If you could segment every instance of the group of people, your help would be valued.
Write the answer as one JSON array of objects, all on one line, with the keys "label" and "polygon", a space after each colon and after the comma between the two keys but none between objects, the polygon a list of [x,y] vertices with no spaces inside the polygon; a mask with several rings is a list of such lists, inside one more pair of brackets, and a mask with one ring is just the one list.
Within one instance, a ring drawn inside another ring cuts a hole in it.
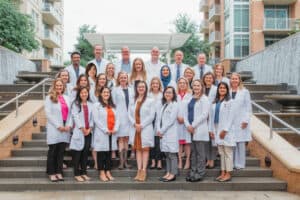
[{"label": "group of people", "polygon": [[131,168],[128,162],[128,156],[136,157],[137,167],[137,173],[133,180],[144,182],[147,178],[147,168],[154,169],[162,169],[162,159],[166,161],[166,174],[158,179],[163,182],[168,182],[176,180],[179,169],[190,169],[185,181],[194,182],[200,181],[205,177],[206,168],[214,168],[217,154],[220,156],[221,174],[215,179],[221,182],[230,181],[233,168],[240,169],[245,168],[246,156],[246,143],[251,140],[250,126],[251,104],[249,91],[243,87],[240,75],[232,72],[230,79],[225,76],[225,71],[222,64],[216,64],[213,68],[206,64],[206,55],[201,53],[197,56],[198,64],[192,68],[182,62],[184,55],[182,51],[176,51],[174,55],[175,63],[170,65],[159,62],[160,51],[156,46],[151,51],[151,60],[145,63],[141,58],[130,59],[130,50],[127,46],[121,49],[122,60],[116,64],[106,61],[102,56],[102,47],[98,44],[94,48],[95,59],[89,62],[84,69],[80,64],[80,54],[76,52],[71,54],[72,64],[59,72],[50,89],[49,94],[46,99],[45,108],[47,119],[47,143],[49,147],[47,159],[47,171],[50,180],[54,182],[63,180],[63,165],[64,151],[68,145],[72,153],[72,159],[75,179],[79,182],[90,181],[87,171],[88,157],[91,153],[95,164],[95,168],[99,170],[99,178],[103,181],[115,180],[111,173],[112,165],[112,158],[116,158],[116,150],[120,161],[118,169]]}]

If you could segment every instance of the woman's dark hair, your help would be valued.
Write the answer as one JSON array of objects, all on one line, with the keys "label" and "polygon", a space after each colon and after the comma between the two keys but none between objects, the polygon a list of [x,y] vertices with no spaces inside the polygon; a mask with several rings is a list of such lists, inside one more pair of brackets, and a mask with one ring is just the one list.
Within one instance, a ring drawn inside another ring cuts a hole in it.
[{"label": "woman's dark hair", "polygon": [[140,81],[136,84],[135,91],[135,99],[134,97],[135,101],[137,100],[139,95],[138,92],[138,85],[140,84],[144,84],[145,86],[145,93],[141,103],[142,105],[146,99],[148,92],[148,87],[146,82],[144,81]]},{"label": "woman's dark hair", "polygon": [[89,89],[88,90],[90,89],[90,85],[88,77],[84,74],[83,74],[79,75],[79,76],[76,82],[76,87],[73,89],[78,91],[79,88],[83,86],[80,86],[80,81],[82,77],[85,77],[87,81],[87,86],[85,86]]},{"label": "woman's dark hair", "polygon": [[79,108],[79,112],[81,112],[81,105],[82,101],[80,97],[80,94],[82,90],[87,90],[88,94],[88,96],[87,100],[88,102],[90,98],[89,94],[89,90],[88,87],[79,87],[77,91],[76,97],[72,104],[73,107],[73,104],[77,106]]},{"label": "woman's dark hair", "polygon": [[[101,88],[100,91],[99,96],[99,100],[100,104],[104,107],[108,106],[109,107],[115,108],[115,104],[114,104],[112,99],[111,90],[106,86],[105,86]],[[110,96],[108,100],[108,103],[106,104],[103,99],[101,93],[102,95],[102,93],[105,89],[109,90]]]},{"label": "woman's dark hair", "polygon": [[95,64],[93,63],[88,63],[86,67],[85,75],[88,77],[89,77],[89,74],[88,74],[90,70],[94,67],[95,67],[96,72],[95,77],[96,79],[97,73],[97,68]]},{"label": "woman's dark hair", "polygon": [[220,102],[220,98],[219,89],[221,85],[222,85],[226,87],[227,92],[224,99],[222,101],[224,100],[227,101],[231,99],[229,91],[229,87],[227,83],[223,82],[221,82],[218,84],[216,97],[214,103],[218,102],[219,100]]},{"label": "woman's dark hair", "polygon": [[172,102],[177,101],[177,97],[176,93],[175,88],[171,86],[168,86],[164,89],[163,94],[162,101],[162,105],[164,105],[167,101],[165,97],[165,92],[168,90],[166,89],[171,89],[172,91],[173,96],[172,101]]}]

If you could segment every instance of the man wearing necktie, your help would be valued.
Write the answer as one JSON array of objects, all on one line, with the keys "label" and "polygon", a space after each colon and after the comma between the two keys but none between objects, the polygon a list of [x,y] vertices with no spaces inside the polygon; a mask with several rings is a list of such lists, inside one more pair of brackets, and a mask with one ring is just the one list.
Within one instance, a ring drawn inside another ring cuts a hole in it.
[{"label": "man wearing necktie", "polygon": [[212,67],[206,64],[206,55],[204,53],[200,53],[199,55],[198,53],[197,60],[198,64],[194,66],[195,72],[195,78],[198,79],[202,79],[202,78],[207,72],[211,72],[213,73]]},{"label": "man wearing necktie", "polygon": [[177,81],[182,75],[183,77],[183,73],[186,67],[188,67],[187,65],[182,62],[183,61],[184,55],[182,51],[178,50],[177,50],[174,55],[174,57],[175,63],[170,65],[171,73],[171,79],[177,83]]}]

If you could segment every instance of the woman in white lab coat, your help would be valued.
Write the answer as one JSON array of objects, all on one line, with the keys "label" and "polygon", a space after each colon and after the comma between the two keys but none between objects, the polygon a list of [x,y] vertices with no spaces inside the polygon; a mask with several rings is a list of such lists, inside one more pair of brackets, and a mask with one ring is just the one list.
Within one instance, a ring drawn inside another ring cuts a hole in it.
[{"label": "woman in white lab coat", "polygon": [[62,174],[64,153],[66,146],[70,141],[70,133],[72,125],[71,112],[71,104],[70,100],[68,96],[64,95],[64,90],[65,90],[63,82],[60,78],[56,78],[53,82],[48,95],[45,101],[45,110],[47,121],[46,130],[47,128],[47,144],[49,147],[47,157],[47,173],[49,176],[50,181],[55,182],[64,180]]},{"label": "woman in white lab coat", "polygon": [[217,87],[220,82],[224,82],[228,84],[229,88],[230,86],[230,80],[226,77],[224,65],[220,63],[219,63],[214,66],[214,74],[215,78],[214,83],[215,87],[216,85]]},{"label": "woman in white lab coat", "polygon": [[147,73],[145,67],[144,61],[140,58],[136,58],[133,60],[132,69],[132,70],[130,74],[129,83],[130,87],[134,88],[135,89],[139,81],[143,81],[147,82]]},{"label": "woman in white lab coat", "polygon": [[203,94],[203,87],[202,83],[200,79],[195,79],[192,84],[193,90],[193,96],[187,101],[185,106],[184,123],[188,131],[191,135],[192,139],[191,148],[191,169],[187,177],[186,176],[186,181],[192,182],[196,182],[200,181],[204,178],[205,172],[205,144],[209,141],[208,122],[208,117],[210,105],[208,98]]},{"label": "woman in white lab coat", "polygon": [[167,87],[167,86],[171,86],[175,88],[176,88],[176,83],[173,79],[172,81],[172,76],[170,68],[168,65],[164,65],[161,67],[160,74],[160,78],[162,83],[163,89]]},{"label": "woman in white lab coat", "polygon": [[113,102],[110,89],[107,87],[103,87],[99,92],[99,102],[94,104],[92,114],[94,122],[94,135],[93,139],[94,149],[97,153],[97,161],[98,169],[100,172],[99,179],[105,182],[110,180],[114,180],[111,174],[112,161],[111,152],[117,150],[117,138],[116,133],[119,128],[119,118],[115,109],[115,106]]},{"label": "woman in white lab coat", "polygon": [[217,181],[222,182],[231,181],[231,173],[233,169],[233,149],[235,145],[235,138],[234,134],[232,130],[233,120],[233,109],[232,111],[233,102],[230,100],[229,87],[225,82],[221,82],[218,86],[217,91],[217,95],[215,100],[211,107],[210,111],[209,122],[209,129],[210,137],[214,139],[217,145],[220,156],[221,170],[221,174],[216,179]]},{"label": "woman in white lab coat", "polygon": [[116,85],[117,79],[116,81],[115,72],[115,66],[114,64],[110,62],[110,64],[109,62],[106,66],[105,73],[107,80],[107,86],[112,90]]},{"label": "woman in white lab coat", "polygon": [[134,92],[132,88],[128,87],[128,76],[126,72],[121,71],[118,74],[116,87],[113,88],[112,93],[112,97],[120,120],[120,127],[117,133],[118,141],[119,154],[120,160],[119,169],[129,168],[131,167],[128,163],[127,161],[129,136],[131,127],[128,113],[129,105],[132,104],[134,97]]},{"label": "woman in white lab coat", "polygon": [[72,116],[74,124],[73,134],[72,134],[69,148],[72,150],[72,157],[74,173],[74,177],[76,181],[81,182],[90,180],[90,177],[87,176],[87,165],[91,142],[91,136],[93,128],[92,110],[93,104],[89,100],[89,91],[87,87],[80,87],[75,100],[72,104]]},{"label": "woman in white lab coat", "polygon": [[99,93],[101,92],[99,92],[103,87],[107,86],[107,79],[105,74],[103,73],[99,73],[96,78],[96,83],[95,87],[92,87],[91,89],[90,96],[90,100],[94,103],[99,102]]},{"label": "woman in white lab coat", "polygon": [[57,78],[61,78],[64,84],[65,90],[64,94],[70,97],[71,96],[71,92],[73,88],[71,84],[70,85],[69,74],[68,70],[64,69],[62,69],[62,71],[61,69],[57,75]]},{"label": "woman in white lab coat", "polygon": [[[156,128],[157,121],[156,123],[158,112],[159,112],[162,105],[161,101],[162,99],[162,84],[159,78],[157,77],[153,77],[151,80],[150,84],[150,88],[149,92],[148,97],[153,99],[154,101],[155,107],[154,105],[155,113],[155,118],[153,121],[153,126],[155,130]],[[163,153],[161,152],[160,145],[160,137],[156,135],[154,137],[154,146],[150,151],[150,156],[151,162],[150,169],[154,169],[157,168],[158,170],[162,169],[162,163]]]},{"label": "woman in white lab coat", "polygon": [[[214,76],[212,72],[206,72],[208,73],[204,74],[202,80],[203,80],[204,88],[205,95],[207,96],[211,105],[215,100],[217,91],[217,87],[214,84]],[[206,160],[207,160],[206,164],[206,168],[211,169],[215,168],[214,167],[214,160],[216,159],[217,149],[215,142],[211,137],[208,143],[207,143],[205,147],[206,155]]]},{"label": "woman in white lab coat", "polygon": [[252,140],[250,128],[250,118],[252,114],[252,110],[250,94],[248,90],[243,86],[240,75],[237,73],[233,73],[230,80],[231,86],[230,94],[232,98],[233,103],[233,109],[235,114],[233,124],[233,129],[235,136],[236,143],[236,147],[234,151],[234,167],[237,169],[241,169],[245,168],[246,162],[246,143]]},{"label": "woman in white lab coat", "polygon": [[192,92],[189,86],[189,80],[183,77],[180,77],[177,82],[177,100],[179,108],[179,110],[177,118],[177,128],[179,139],[178,165],[178,169],[182,169],[182,154],[185,153],[186,157],[186,161],[184,167],[184,169],[188,169],[190,168],[190,164],[191,146],[190,147],[191,141],[191,136],[188,132],[184,124],[184,113],[185,107],[184,107],[187,100],[189,100],[192,96]]},{"label": "woman in white lab coat", "polygon": [[176,180],[176,176],[178,172],[178,166],[177,155],[179,148],[178,138],[177,125],[177,119],[179,107],[176,101],[177,98],[175,90],[172,86],[168,86],[164,89],[162,102],[162,106],[157,116],[158,118],[156,126],[157,126],[156,131],[157,129],[156,135],[161,138],[161,151],[165,153],[166,157],[166,174],[159,179],[164,182],[168,182]]},{"label": "woman in white lab coat", "polygon": [[90,89],[92,88],[94,89],[96,85],[96,84],[97,68],[95,64],[93,63],[89,63],[88,65],[87,63],[85,74],[87,76],[89,80],[90,85]]},{"label": "woman in white lab coat", "polygon": [[145,181],[147,176],[146,171],[149,158],[149,154],[150,148],[154,146],[154,135],[153,122],[155,114],[155,109],[153,109],[155,105],[152,99],[147,97],[148,92],[147,85],[146,81],[139,81],[135,90],[135,96],[134,101],[129,110],[129,116],[132,127],[133,125],[133,130],[130,136],[130,143],[133,144],[133,149],[136,150],[136,156],[138,171],[136,176],[134,179],[138,181]]}]

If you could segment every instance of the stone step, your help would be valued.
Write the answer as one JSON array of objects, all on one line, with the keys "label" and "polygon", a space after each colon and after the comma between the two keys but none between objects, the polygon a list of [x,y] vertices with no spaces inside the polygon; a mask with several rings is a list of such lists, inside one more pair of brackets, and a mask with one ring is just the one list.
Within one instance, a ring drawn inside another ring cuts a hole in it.
[{"label": "stone step", "polygon": [[44,139],[39,140],[25,141],[23,141],[23,146],[24,148],[29,147],[46,147],[47,145],[46,140]]},{"label": "stone step", "polygon": [[288,90],[288,85],[286,84],[244,84],[244,85],[250,92],[253,91],[279,91]]},{"label": "stone step", "polygon": [[[36,84],[30,84],[26,83],[28,84],[0,84],[0,91],[3,92],[13,92],[11,91],[18,93],[24,92],[26,90],[34,86]],[[41,92],[42,90],[42,86],[38,86],[38,87],[33,90],[33,91],[37,92]],[[45,87],[46,91],[48,91],[51,85],[52,84],[46,84]]]},{"label": "stone step", "polygon": [[[0,167],[0,180],[3,178],[42,178],[47,177],[44,167]],[[234,178],[235,177],[272,177],[272,171],[271,169],[256,167],[248,167],[240,170],[234,170],[232,174]],[[121,170],[114,168],[111,173],[116,177],[134,177],[136,174],[136,169],[129,169]],[[217,167],[213,169],[209,169],[205,172],[207,177],[217,177],[220,172],[220,168]],[[158,177],[163,176],[166,170],[148,170],[148,176],[153,177]],[[74,176],[72,168],[64,169],[64,177],[72,177]],[[88,175],[92,177],[98,177],[99,173],[96,169],[88,169]],[[189,170],[180,170],[179,175],[181,177],[185,177]]]},{"label": "stone step", "polygon": [[133,177],[119,177],[114,181],[106,182],[102,182],[97,179],[82,183],[78,183],[72,178],[66,178],[64,182],[52,183],[46,178],[36,178],[0,179],[0,191],[26,191],[35,190],[42,191],[87,190],[132,190],[133,188],[136,190],[178,190],[201,191],[286,191],[287,186],[286,182],[276,179],[268,177],[257,178],[243,177],[233,177],[232,181],[223,183],[216,182],[213,177],[206,177],[203,181],[195,183],[190,183],[185,181],[184,177],[178,177],[176,181],[165,183],[158,181],[158,177],[149,177],[146,182],[139,182],[133,181]]},{"label": "stone step", "polygon": [[278,94],[291,94],[291,92],[289,91],[284,90],[282,91],[251,91],[250,94],[252,100],[263,100],[265,95]]},{"label": "stone step", "polygon": [[[273,112],[274,116],[275,115],[284,121],[288,123],[292,126],[296,128],[300,128],[300,113],[283,113]],[[268,126],[269,126],[269,116],[267,114],[263,113],[254,113],[256,117],[257,116],[260,119]],[[286,128],[283,126],[275,120],[273,120],[273,127],[276,128]]]},{"label": "stone step", "polygon": [[[20,101],[31,100],[38,100],[43,98],[42,93],[43,92],[31,92],[23,96],[19,99]],[[4,101],[8,101],[13,98],[16,97],[16,94],[20,94],[21,93],[11,92],[4,92],[0,91],[0,100]],[[47,90],[46,91],[47,93]]]},{"label": "stone step", "polygon": [[[46,165],[46,160],[47,160],[46,156],[25,156],[23,157],[13,157],[0,160],[0,167],[15,167],[24,166],[45,167]],[[252,157],[247,157],[246,160],[246,167],[255,166],[257,167],[260,166],[260,160],[256,158]],[[69,156],[64,156],[64,161],[68,166],[72,166],[71,165],[72,158]],[[136,166],[136,160],[134,159],[129,159],[129,164],[133,166]],[[113,166],[118,166],[119,162],[119,160],[117,159],[113,159]],[[215,162],[216,167],[220,165],[218,158]],[[91,157],[89,157],[90,162],[93,162]],[[163,159],[163,163],[164,165],[164,161]]]},{"label": "stone step", "polygon": [[[16,102],[13,102],[9,104],[2,109],[1,108],[1,112],[5,111],[10,112],[14,111],[16,108]],[[0,98],[0,106],[7,102],[6,100],[1,100]],[[24,102],[25,104],[25,100],[21,100],[18,102],[19,104],[20,107]]]},{"label": "stone step", "polygon": [[34,140],[39,139],[37,140],[46,139],[46,132],[41,132],[39,133],[33,133],[32,136],[33,141]]},{"label": "stone step", "polygon": [[[272,112],[280,112],[281,106],[281,105],[276,103],[276,102],[265,100],[255,100],[255,104],[256,103],[268,110],[272,110]],[[262,111],[254,106],[252,106],[252,111],[255,112],[259,112]]]}]

